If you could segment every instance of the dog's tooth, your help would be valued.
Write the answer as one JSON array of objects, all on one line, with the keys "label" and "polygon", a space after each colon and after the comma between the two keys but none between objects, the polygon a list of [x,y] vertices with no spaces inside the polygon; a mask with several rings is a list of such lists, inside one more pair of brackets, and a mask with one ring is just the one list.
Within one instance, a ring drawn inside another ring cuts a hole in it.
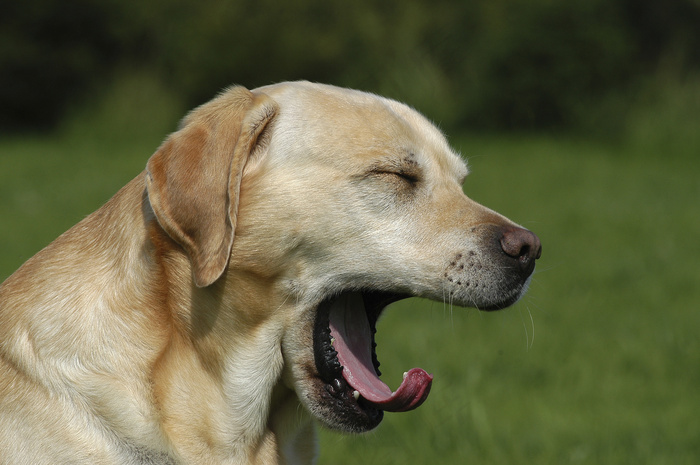
[{"label": "dog's tooth", "polygon": [[354,392],[353,390],[353,396],[355,400],[358,400],[360,396],[360,395],[359,391],[355,390]]},{"label": "dog's tooth", "polygon": [[335,338],[331,337],[330,341],[331,345],[333,345],[335,341]]},{"label": "dog's tooth", "polygon": [[341,379],[337,378],[335,378],[332,382],[331,384],[337,394],[344,390],[345,386],[345,384]]},{"label": "dog's tooth", "polygon": [[407,379],[406,378],[408,374],[409,373],[405,372],[403,374],[403,379]]}]

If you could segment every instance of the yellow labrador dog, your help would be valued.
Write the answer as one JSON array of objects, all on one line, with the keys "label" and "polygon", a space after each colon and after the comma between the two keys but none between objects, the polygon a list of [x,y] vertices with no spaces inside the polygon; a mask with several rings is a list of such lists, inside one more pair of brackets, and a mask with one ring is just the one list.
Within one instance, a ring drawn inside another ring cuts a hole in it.
[{"label": "yellow labrador dog", "polygon": [[482,309],[500,309],[522,297],[541,249],[537,236],[464,196],[461,186],[468,170],[433,124],[405,105],[370,94],[300,81],[250,90],[235,86],[190,113],[148,161],[146,169],[104,205],[28,261],[0,287],[0,464],[242,464],[311,463],[316,452],[314,422],[346,432],[363,432],[378,426],[384,411],[407,411],[420,405],[428,395],[433,377],[417,367],[409,371],[395,392],[380,380],[373,337],[378,316],[389,303],[414,295]]}]

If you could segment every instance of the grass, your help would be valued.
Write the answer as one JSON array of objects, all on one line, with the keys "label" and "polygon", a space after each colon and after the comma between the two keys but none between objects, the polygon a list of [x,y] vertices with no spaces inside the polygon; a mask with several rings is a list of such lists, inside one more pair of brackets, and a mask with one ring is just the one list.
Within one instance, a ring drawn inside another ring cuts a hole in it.
[{"label": "grass", "polygon": [[[613,145],[543,137],[477,137],[466,135],[453,138],[454,145],[468,157],[472,170],[464,188],[469,195],[537,232],[545,248],[528,295],[512,309],[489,314],[413,299],[394,305],[379,322],[379,355],[388,385],[398,386],[403,371],[419,365],[436,376],[427,403],[413,412],[388,414],[378,429],[363,436],[346,436],[322,431],[320,464],[489,463],[572,464],[692,464],[700,460],[700,311],[700,269],[699,158],[685,154],[646,151],[637,144]],[[101,204],[143,168],[165,132],[143,131],[135,139],[109,133],[80,133],[80,124],[57,136],[0,140],[0,280],[8,275],[36,251]]]}]

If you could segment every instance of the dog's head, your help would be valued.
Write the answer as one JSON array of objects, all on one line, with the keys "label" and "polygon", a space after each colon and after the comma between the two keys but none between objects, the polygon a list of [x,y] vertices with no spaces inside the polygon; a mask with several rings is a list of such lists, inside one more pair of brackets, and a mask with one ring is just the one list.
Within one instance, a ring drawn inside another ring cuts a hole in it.
[{"label": "dog's head", "polygon": [[[402,298],[418,296],[486,310],[499,309],[513,304],[524,294],[541,249],[537,236],[466,197],[461,188],[468,171],[464,162],[452,150],[441,133],[420,114],[397,102],[361,92],[307,83],[287,83],[252,91],[236,87],[189,115],[181,129],[149,160],[148,197],[161,226],[188,254],[197,286],[207,286],[220,279],[232,280],[243,271],[268,285],[259,319],[273,318],[280,323],[279,340],[283,362],[280,379],[323,424],[336,429],[359,432],[373,428],[381,421],[384,411],[405,411],[419,406],[429,393],[432,377],[420,369],[409,370],[395,393],[380,380],[373,339],[377,319],[387,305]],[[171,161],[179,157],[186,169],[170,170]]]}]

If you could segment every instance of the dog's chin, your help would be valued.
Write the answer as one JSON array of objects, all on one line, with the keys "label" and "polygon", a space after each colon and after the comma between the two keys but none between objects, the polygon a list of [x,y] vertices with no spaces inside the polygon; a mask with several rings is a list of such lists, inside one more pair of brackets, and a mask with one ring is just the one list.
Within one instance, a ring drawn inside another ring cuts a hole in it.
[{"label": "dog's chin", "polygon": [[307,406],[321,424],[329,429],[350,433],[363,433],[371,430],[378,426],[384,417],[384,411],[373,406],[361,398],[354,400],[353,391],[346,383],[345,387],[336,388],[317,377],[312,383],[314,395]]}]

